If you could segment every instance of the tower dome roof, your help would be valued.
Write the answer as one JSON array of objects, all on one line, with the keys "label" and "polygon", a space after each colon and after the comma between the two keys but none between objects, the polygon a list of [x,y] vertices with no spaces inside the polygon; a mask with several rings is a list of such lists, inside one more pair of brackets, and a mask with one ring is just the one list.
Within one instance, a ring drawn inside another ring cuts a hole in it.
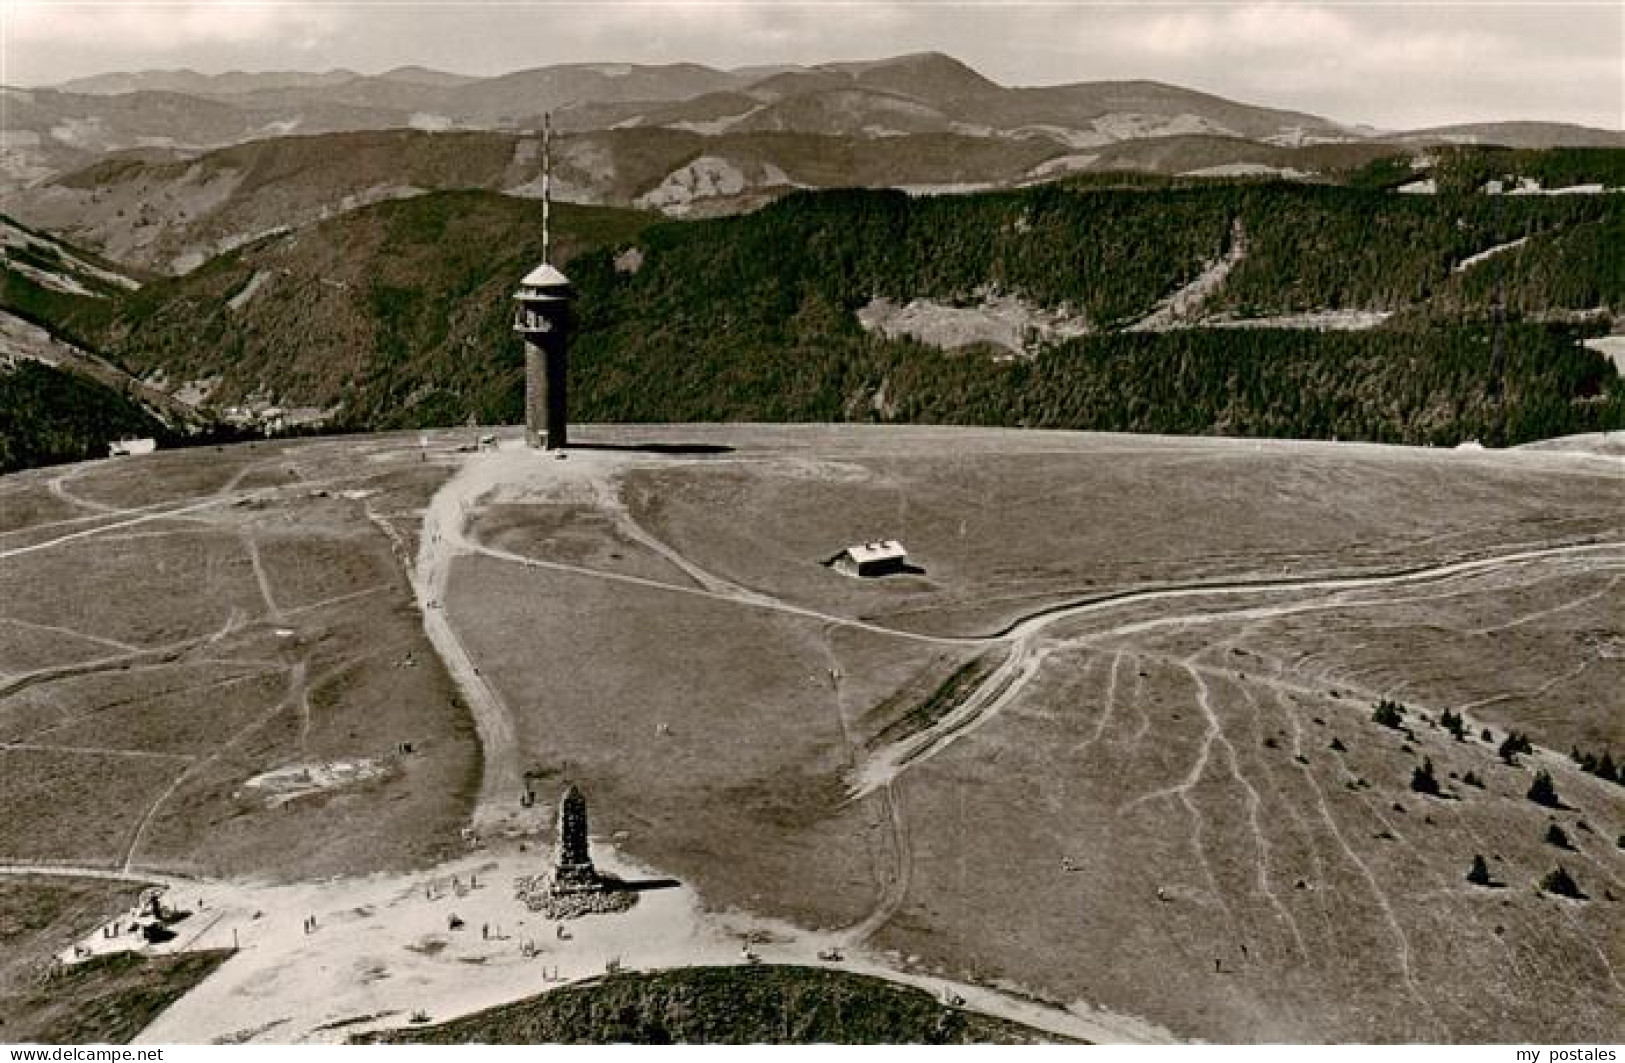
[{"label": "tower dome roof", "polygon": [[520,282],[523,286],[539,288],[567,287],[570,283],[567,277],[555,267],[548,263],[544,263],[531,270]]}]

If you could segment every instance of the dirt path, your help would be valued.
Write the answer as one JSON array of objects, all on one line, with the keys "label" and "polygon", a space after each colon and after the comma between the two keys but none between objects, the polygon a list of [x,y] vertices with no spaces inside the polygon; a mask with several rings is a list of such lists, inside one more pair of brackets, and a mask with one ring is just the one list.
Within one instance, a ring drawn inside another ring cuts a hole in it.
[{"label": "dirt path", "polygon": [[[513,714],[496,690],[480,674],[447,617],[444,605],[456,557],[474,553],[510,563],[567,569],[598,577],[634,582],[660,591],[702,594],[750,607],[789,612],[833,624],[913,637],[909,634],[806,609],[740,587],[706,572],[637,525],[619,504],[608,506],[621,531],[676,564],[698,587],[686,587],[529,558],[485,546],[468,535],[468,521],[479,500],[541,476],[587,480],[598,503],[617,498],[612,478],[626,460],[607,455],[572,455],[570,466],[542,462],[541,456],[517,447],[472,456],[435,495],[426,511],[413,581],[429,637],[470,705],[482,743],[484,774],[474,822],[481,835],[534,835],[542,824],[521,818],[516,798],[523,786]],[[748,939],[771,941],[752,947],[766,962],[829,963],[818,957],[833,948],[854,951],[836,966],[957,995],[979,1010],[1071,1036],[1098,1041],[1167,1041],[1171,1035],[1136,1020],[1083,1006],[1067,1011],[1034,1004],[985,988],[900,972],[861,950],[862,942],[892,918],[907,897],[913,868],[906,824],[892,788],[886,786],[883,801],[891,842],[890,869],[875,910],[860,924],[842,931],[818,933],[737,913],[722,917],[702,913],[697,896],[686,888],[645,895],[632,913],[601,921],[608,941],[627,946],[610,950],[579,935],[580,944],[562,947],[555,938],[547,947],[576,963],[559,974],[565,980],[596,976],[611,958],[646,968],[740,962],[739,942]],[[444,995],[436,1017],[461,1013],[548,987],[546,980],[527,989],[505,977],[503,991],[484,1002]],[[594,856],[611,872],[626,862],[611,846],[598,839]],[[275,1024],[277,1040],[285,1036],[284,1016],[265,1015],[259,1021]],[[659,877],[653,869],[636,868],[627,877]],[[653,962],[634,960],[630,954],[654,949]],[[665,908],[665,923],[650,922],[655,907]],[[926,641],[960,643],[966,640],[922,636]],[[520,865],[534,874],[535,859]],[[547,949],[538,961],[546,968]]]},{"label": "dirt path", "polygon": [[480,673],[450,623],[444,607],[454,558],[475,551],[466,534],[466,524],[476,502],[514,474],[510,455],[494,452],[474,456],[433,496],[424,516],[412,586],[424,621],[425,633],[461,692],[475,723],[481,746],[483,775],[473,821],[474,830],[485,833],[533,833],[541,825],[535,812],[521,807],[519,801],[525,787],[512,711]]},{"label": "dirt path", "polygon": [[[1375,607],[1387,604],[1380,600],[1354,603],[1339,599],[1339,592],[1430,584],[1461,577],[1576,557],[1604,556],[1625,550],[1625,540],[1534,549],[1381,574],[1188,585],[1130,592],[1048,609],[1011,625],[1005,632],[980,640],[985,642],[1014,641],[1017,647],[1008,661],[967,694],[962,703],[925,730],[876,751],[853,775],[853,794],[860,797],[893,780],[911,766],[929,760],[959,738],[990,721],[1037,674],[1043,657],[1059,646],[1139,633],[1168,625],[1266,618],[1329,608]],[[1034,650],[1034,639],[1043,629],[1059,622],[1149,602],[1275,594],[1286,592],[1322,592],[1328,597],[1309,601],[1299,600],[1247,609],[1210,609],[1131,622]]]},{"label": "dirt path", "polygon": [[[474,820],[484,837],[532,833],[539,824],[520,819],[521,763],[513,713],[477,669],[443,610],[456,557],[471,554],[638,584],[659,593],[690,593],[895,637],[960,646],[1006,647],[1009,656],[946,717],[858,767],[854,776],[880,795],[891,832],[892,871],[873,912],[854,928],[819,933],[739,913],[709,914],[689,887],[646,892],[628,914],[579,920],[566,940],[514,899],[512,878],[540,870],[546,851],[502,841],[426,872],[286,885],[203,881],[135,867],[141,830],[131,839],[122,870],[0,865],[0,874],[76,874],[161,884],[196,919],[168,949],[240,946],[240,951],[142,1034],[147,1043],[335,1041],[361,1029],[403,1023],[418,1009],[438,1021],[602,973],[611,960],[635,970],[738,962],[747,935],[764,962],[820,964],[819,953],[840,946],[851,953],[835,966],[962,997],[974,1009],[1066,1035],[1099,1041],[1171,1041],[1166,1031],[1081,1004],[1063,1010],[980,987],[897,969],[862,948],[863,939],[891,919],[908,894],[913,860],[895,791],[902,773],[998,715],[1036,674],[1048,653],[1079,641],[1132,633],[1141,624],[1214,620],[1339,604],[1347,592],[1419,585],[1561,559],[1608,557],[1625,547],[1621,542],[1539,547],[1469,560],[1376,574],[1165,587],[1054,606],[990,634],[958,638],[923,636],[806,608],[721,581],[684,557],[679,567],[699,586],[687,587],[508,554],[469,539],[466,526],[479,498],[546,477],[582,478],[613,495],[613,477],[633,459],[606,453],[576,454],[558,464],[518,448],[470,456],[428,504],[412,579],[428,636],[470,706],[482,745],[485,772]],[[1078,635],[1050,637],[1052,625],[1148,603],[1191,602],[1180,618],[1131,621]],[[1,554],[2,559],[143,521],[163,519],[230,500],[222,493]],[[600,838],[594,855],[606,870],[631,878],[660,878],[658,869],[637,866]],[[1203,749],[1239,773],[1235,749],[1220,733]],[[1225,610],[1210,599],[1291,596],[1291,600]],[[1389,910],[1402,976],[1408,976],[1408,944]],[[670,560],[681,555],[639,527],[636,539]],[[278,712],[298,703],[300,683],[294,682]],[[1371,870],[1359,867],[1385,909]],[[105,948],[97,931],[83,945]],[[537,947],[533,958],[520,951],[526,941]],[[464,927],[450,929],[453,912]],[[316,931],[302,929],[314,915]]]},{"label": "dirt path", "polygon": [[[0,875],[50,875],[148,883],[166,887],[165,904],[193,913],[177,925],[176,941],[142,950],[151,953],[237,947],[238,951],[203,983],[165,1011],[137,1040],[146,1044],[337,1042],[360,1030],[405,1024],[419,1010],[437,1022],[602,974],[613,960],[629,970],[741,964],[746,940],[762,962],[832,967],[961,997],[969,1008],[1063,1035],[1100,1042],[1172,1042],[1166,1030],[1082,1005],[1062,1009],[982,987],[889,967],[881,958],[854,949],[838,963],[818,958],[832,948],[851,947],[840,932],[814,932],[733,912],[721,917],[706,912],[689,887],[645,892],[629,912],[572,921],[567,940],[557,937],[553,923],[525,909],[513,894],[513,879],[535,873],[546,854],[508,848],[479,852],[421,873],[281,885],[69,866],[0,865]],[[627,862],[606,845],[595,844],[594,857],[605,870],[629,879],[658,877],[655,870]],[[108,940],[97,926],[78,944],[95,953],[126,947],[132,936]],[[314,916],[315,931],[303,929]]]},{"label": "dirt path", "polygon": [[907,825],[893,783],[887,783],[877,791],[886,816],[890,860],[884,877],[879,884],[879,894],[875,907],[863,920],[841,933],[842,940],[850,947],[859,947],[888,923],[902,907],[911,888],[914,862]]}]

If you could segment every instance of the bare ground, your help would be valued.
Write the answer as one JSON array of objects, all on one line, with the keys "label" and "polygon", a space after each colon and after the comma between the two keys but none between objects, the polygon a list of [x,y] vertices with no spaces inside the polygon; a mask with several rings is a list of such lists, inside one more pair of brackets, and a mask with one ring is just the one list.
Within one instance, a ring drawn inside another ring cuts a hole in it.
[{"label": "bare ground", "polygon": [[[63,663],[0,680],[0,721],[58,725],[66,709],[41,691],[130,666],[264,662],[285,681],[256,727],[223,724],[225,741],[146,807],[118,864],[251,870],[268,843],[303,877],[320,873],[336,838],[360,838],[366,866],[385,867],[426,821],[392,795],[435,801],[448,835],[473,796],[467,719],[444,689],[419,698],[430,661],[403,586],[370,589],[369,525],[394,558],[417,557],[413,589],[465,695],[484,746],[480,811],[514,805],[526,771],[543,795],[565,775],[588,784],[599,852],[608,863],[684,880],[646,932],[607,920],[567,962],[583,978],[659,924],[642,964],[716,962],[746,928],[778,939],[763,950],[792,963],[834,942],[850,950],[847,968],[954,985],[1011,1018],[1022,999],[1047,1028],[1089,1038],[1619,1040],[1623,800],[1551,749],[1567,737],[1620,749],[1616,645],[1622,529],[1618,463],[1567,453],[1467,454],[1386,448],[980,431],[716,427],[586,429],[584,441],[665,449],[580,450],[561,463],[510,450],[472,457],[432,500],[416,449],[388,439],[310,443],[263,466],[183,470],[195,493],[73,476],[45,496],[81,510],[0,539],[0,578],[22,579],[88,541],[198,523],[235,607],[212,631],[190,599],[160,628],[177,642],[86,658],[85,638],[141,638],[133,610],[115,635],[61,620],[38,595],[23,620],[80,634]],[[353,912],[369,934],[430,933],[438,907],[394,920],[423,882],[400,877],[285,888],[227,884],[239,908],[278,912],[276,927],[172,1011],[165,1037],[241,1018],[245,1038],[315,1037],[321,1024],[410,1005],[389,973],[422,980],[436,1019],[546,986],[507,976],[461,981],[456,963],[368,959],[368,938],[308,940],[288,934],[296,907]],[[279,766],[338,764],[363,757],[391,764],[380,782],[312,804],[319,816],[228,814],[235,791]],[[904,537],[924,574],[859,585],[817,564],[841,545],[882,533]],[[1451,706],[1479,727],[1527,729],[1541,748],[1515,768],[1423,721]],[[331,562],[344,592],[323,605],[278,571]],[[1551,769],[1568,809],[1548,812],[1522,797],[1533,764]],[[1533,884],[1561,860],[1591,896],[1580,903],[1541,895]],[[1370,722],[1372,698],[1395,695],[1412,705],[1409,736]],[[1422,757],[1434,761],[1448,798],[1412,794],[1408,779]],[[313,553],[293,529],[305,504],[334,546]],[[1502,889],[1473,888],[1462,879],[1473,852],[1485,854]],[[396,735],[428,734],[423,758],[389,763]],[[121,759],[164,751],[139,725]],[[1563,852],[1540,839],[1555,814],[1575,844]],[[951,677],[985,654],[993,664],[960,691]],[[492,816],[529,846],[531,821]],[[470,965],[506,954],[467,946]]]}]

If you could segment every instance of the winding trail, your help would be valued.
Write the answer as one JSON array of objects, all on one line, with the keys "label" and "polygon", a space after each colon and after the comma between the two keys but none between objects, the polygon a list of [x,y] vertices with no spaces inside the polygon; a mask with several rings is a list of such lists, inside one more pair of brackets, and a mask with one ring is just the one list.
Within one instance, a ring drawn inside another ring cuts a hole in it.
[{"label": "winding trail", "polygon": [[892,920],[901,909],[911,889],[914,863],[907,824],[893,784],[888,782],[878,792],[886,817],[891,859],[887,874],[881,885],[876,905],[864,919],[841,932],[842,939],[850,946],[860,946]]},{"label": "winding trail", "polygon": [[[602,454],[576,455],[559,479],[587,480],[595,501],[608,507],[618,529],[673,563],[698,586],[688,586],[570,563],[538,559],[489,546],[469,536],[466,522],[478,500],[503,488],[521,488],[536,476],[537,464],[526,452],[509,449],[474,456],[434,495],[425,517],[414,583],[424,614],[426,631],[468,700],[481,740],[486,762],[475,825],[489,827],[514,820],[523,784],[512,712],[479,673],[442,609],[453,558],[472,553],[520,566],[565,572],[641,587],[659,593],[700,596],[900,639],[961,647],[1009,646],[1005,660],[952,708],[926,728],[877,749],[851,772],[849,787],[852,800],[868,796],[999,715],[1039,673],[1049,654],[1065,646],[1177,624],[1272,617],[1330,608],[1380,605],[1343,600],[1346,592],[1422,586],[1556,560],[1597,557],[1625,551],[1625,540],[1534,547],[1455,561],[1393,568],[1368,573],[1184,583],[1123,591],[1047,606],[986,635],[931,635],[830,613],[743,588],[704,570],[638,525],[619,502],[612,480],[624,464]],[[1039,641],[1052,625],[1152,603],[1199,601],[1206,606],[1175,617],[1156,617],[1064,639]],[[1288,601],[1240,609],[1221,609],[1215,599],[1292,595]],[[1168,796],[1183,795],[1205,769],[1205,755],[1192,779],[1167,791]],[[1325,595],[1318,600],[1303,601],[1303,594]]]},{"label": "winding trail", "polygon": [[[1008,705],[1037,672],[1044,656],[1068,644],[1083,644],[1172,625],[1271,617],[1330,608],[1377,607],[1387,602],[1350,602],[1337,597],[1342,592],[1398,586],[1426,585],[1482,573],[1565,558],[1625,551],[1625,540],[1534,549],[1375,574],[1194,584],[1117,593],[1076,603],[1055,605],[1011,624],[995,635],[961,640],[975,644],[1015,641],[1015,647],[1008,662],[966,695],[960,706],[920,733],[877,751],[854,775],[853,796],[865,795],[910,767],[935,756],[960,737],[981,726]],[[1150,602],[1253,596],[1280,592],[1330,592],[1328,599],[1305,601],[1301,599],[1249,609],[1199,609],[1177,616],[1159,616],[1077,636],[1034,650],[1031,641],[1051,624]]]},{"label": "winding trail", "polygon": [[[633,522],[612,487],[624,460],[597,454],[572,455],[566,470],[525,451],[472,455],[430,499],[410,578],[427,635],[468,704],[480,738],[485,767],[473,823],[480,832],[529,831],[517,804],[524,785],[514,712],[480,673],[444,611],[455,560],[469,555],[629,584],[660,594],[691,594],[917,643],[1002,650],[1005,658],[944,716],[853,766],[854,796],[875,795],[889,832],[891,868],[872,911],[859,923],[833,932],[806,931],[741,914],[717,918],[686,887],[648,895],[625,921],[585,921],[576,943],[547,943],[568,981],[595,977],[610,956],[644,967],[737,962],[739,933],[765,927],[780,935],[759,949],[768,962],[817,962],[817,949],[852,947],[855,956],[834,966],[939,990],[948,987],[981,1011],[1096,1040],[1161,1040],[1167,1033],[1100,1010],[1048,1008],[990,989],[898,970],[861,951],[862,942],[894,918],[908,897],[914,861],[898,794],[904,773],[996,717],[1022,694],[1052,653],[1086,644],[1112,655],[1102,716],[1078,748],[1087,751],[1132,723],[1124,704],[1137,707],[1142,737],[1151,722],[1119,670],[1142,659],[1137,650],[1097,644],[1165,624],[1243,619],[1362,604],[1346,600],[1352,591],[1428,585],[1527,565],[1606,557],[1625,551],[1625,540],[1524,548],[1472,559],[1361,574],[1186,584],[1145,588],[1051,605],[986,634],[941,636],[903,630],[787,602],[711,574]],[[116,868],[0,864],[0,874],[76,875],[230,894],[237,907],[199,932],[215,940],[241,928],[246,948],[148,1030],[146,1040],[190,1040],[264,1022],[280,1036],[337,1039],[323,1023],[378,1012],[380,1000],[404,1009],[428,1003],[436,1019],[549,988],[513,942],[456,940],[439,961],[412,948],[445,929],[446,900],[422,900],[425,882],[457,872],[496,882],[534,857],[482,852],[422,874],[283,886],[215,882],[138,867],[146,827],[183,781],[212,760],[200,757],[145,813]],[[470,537],[467,524],[479,498],[541,479],[553,473],[589,479],[621,532],[677,566],[693,587],[531,558],[487,546]],[[1269,767],[1251,780],[1208,700],[1207,679],[1221,673],[1187,660],[1208,731],[1184,784],[1159,793],[1182,801],[1193,818],[1194,842],[1201,853],[1202,817],[1189,792],[1213,767],[1232,775],[1245,792],[1247,821],[1258,844],[1256,889],[1271,902],[1302,955],[1308,944],[1278,895],[1259,791],[1291,778],[1314,795],[1301,812],[1287,805],[1318,865],[1325,835],[1327,862],[1346,862],[1363,878],[1394,942],[1398,974],[1426,1011],[1432,1010],[1411,969],[1410,941],[1373,872],[1348,845],[1311,773]],[[247,469],[214,496],[142,512],[0,554],[2,560],[142,522],[167,519],[228,503]],[[1053,630],[1062,623],[1165,601],[1189,604],[1180,617],[1124,618],[1077,633]],[[241,731],[234,742],[280,712],[308,712],[303,663],[274,711]],[[460,914],[478,920],[482,904],[507,920],[509,908],[497,908],[498,888],[454,898]],[[91,670],[184,650],[206,639],[82,663]],[[308,911],[344,928],[339,933],[304,935],[291,929]],[[392,977],[370,985],[353,973],[375,957],[387,957]],[[605,867],[637,876],[651,872],[628,864],[606,840],[600,843]],[[833,650],[829,665],[843,734],[852,745]],[[276,612],[268,580],[260,580],[267,606]],[[11,679],[3,693],[39,679]]]},{"label": "winding trail", "polygon": [[492,832],[519,825],[519,798],[525,788],[512,712],[479,671],[448,619],[444,606],[454,558],[474,551],[466,532],[466,522],[474,501],[498,487],[501,467],[479,454],[469,461],[433,496],[425,513],[412,585],[423,619],[425,633],[465,699],[479,735],[483,767],[481,786],[473,818],[476,831]]}]

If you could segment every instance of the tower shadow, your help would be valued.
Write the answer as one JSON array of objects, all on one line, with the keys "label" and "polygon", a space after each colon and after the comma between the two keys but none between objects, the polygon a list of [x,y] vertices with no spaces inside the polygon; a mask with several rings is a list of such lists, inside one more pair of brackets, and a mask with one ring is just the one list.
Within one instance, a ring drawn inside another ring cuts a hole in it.
[{"label": "tower shadow", "polygon": [[569,449],[575,450],[685,455],[713,455],[733,453],[736,449],[730,445],[698,443],[660,443],[656,442],[635,444],[585,443],[570,443]]},{"label": "tower shadow", "polygon": [[607,875],[601,875],[600,879],[605,889],[612,892],[641,892],[681,887],[681,882],[673,878],[657,878],[626,880]]}]

